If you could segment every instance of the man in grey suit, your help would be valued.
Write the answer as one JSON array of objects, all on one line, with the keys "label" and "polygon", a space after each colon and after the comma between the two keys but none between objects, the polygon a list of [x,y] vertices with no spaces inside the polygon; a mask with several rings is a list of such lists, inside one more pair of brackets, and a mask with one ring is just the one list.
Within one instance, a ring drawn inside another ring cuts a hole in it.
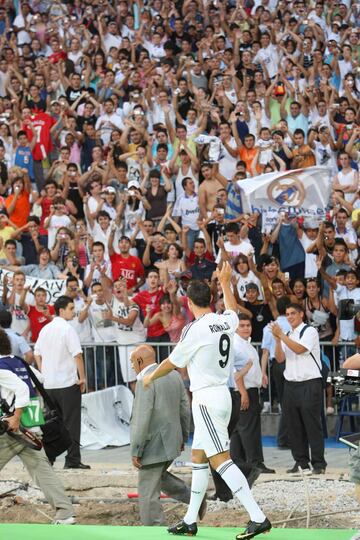
[{"label": "man in grey suit", "polygon": [[[181,377],[177,372],[173,372],[155,382],[149,389],[145,389],[141,383],[136,385],[135,396],[131,421],[130,442],[133,465],[139,470],[138,485],[140,518],[143,525],[159,525],[164,524],[164,516],[160,500],[161,491],[175,499],[188,504],[190,499],[190,489],[182,480],[166,471],[174,459],[179,456],[189,435],[190,419],[190,411],[188,399]],[[140,345],[131,353],[131,363],[138,376],[136,380],[141,380],[143,376],[155,370],[157,366],[154,348],[149,345]],[[198,514],[200,518],[205,514],[205,498]]]}]

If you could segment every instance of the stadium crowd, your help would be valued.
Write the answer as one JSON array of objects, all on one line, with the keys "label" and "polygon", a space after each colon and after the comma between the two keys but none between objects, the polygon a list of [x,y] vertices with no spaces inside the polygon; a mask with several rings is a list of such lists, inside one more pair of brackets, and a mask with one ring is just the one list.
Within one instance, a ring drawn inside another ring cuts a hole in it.
[{"label": "stadium crowd", "polygon": [[[94,356],[86,359],[89,390],[114,383],[114,362],[120,361],[123,381],[133,383],[136,377],[121,346],[144,342],[176,343],[190,318],[185,291],[191,278],[208,280],[213,292],[213,309],[220,313],[225,308],[215,270],[225,260],[233,265],[233,287],[241,313],[251,317],[253,342],[262,342],[267,323],[285,315],[277,303],[284,297],[303,306],[307,322],[318,329],[321,341],[354,345],[358,334],[355,320],[338,320],[337,305],[342,298],[360,301],[359,270],[360,196],[358,170],[360,159],[360,51],[359,3],[352,0],[324,2],[308,0],[181,1],[33,0],[29,2],[4,0],[0,5],[0,255],[3,282],[2,305],[12,313],[12,329],[32,343],[55,315],[46,286],[47,280],[65,280],[63,292],[74,300],[76,316],[72,323],[83,343],[103,343]],[[328,168],[332,179],[332,193],[326,209],[326,220],[307,219],[282,211],[271,217],[243,211],[240,181],[266,172],[308,168],[316,165]],[[267,364],[274,361],[274,347],[263,342],[261,386],[267,386]],[[332,365],[341,365],[345,352],[327,345],[323,351]],[[26,277],[45,281],[45,286],[27,287]],[[328,392],[328,413],[332,412],[331,391]],[[159,347],[160,359],[167,355],[166,347]]]}]

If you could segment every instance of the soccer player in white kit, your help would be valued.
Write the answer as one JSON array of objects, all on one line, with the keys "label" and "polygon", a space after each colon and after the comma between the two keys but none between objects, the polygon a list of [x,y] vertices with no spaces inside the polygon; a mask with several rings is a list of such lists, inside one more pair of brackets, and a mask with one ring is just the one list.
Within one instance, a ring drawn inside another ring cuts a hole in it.
[{"label": "soccer player in white kit", "polygon": [[230,288],[231,266],[226,261],[218,275],[223,291],[226,311],[220,315],[213,313],[210,306],[211,294],[209,286],[202,281],[191,281],[187,291],[189,307],[196,319],[184,328],[179,342],[168,358],[162,362],[154,372],[144,377],[143,383],[146,388],[154,380],[165,375],[177,367],[187,367],[190,380],[190,389],[193,395],[192,408],[194,423],[194,436],[192,450],[193,467],[190,504],[183,520],[175,526],[167,528],[170,533],[178,535],[195,536],[197,532],[197,521],[199,509],[208,485],[209,473],[208,461],[220,475],[251,516],[250,520],[245,530],[236,536],[236,540],[245,540],[270,531],[271,524],[257,504],[251,492],[245,477],[230,457],[229,450],[228,425],[231,413],[231,398],[227,385],[233,353],[233,338],[239,322],[236,312],[237,304]]}]

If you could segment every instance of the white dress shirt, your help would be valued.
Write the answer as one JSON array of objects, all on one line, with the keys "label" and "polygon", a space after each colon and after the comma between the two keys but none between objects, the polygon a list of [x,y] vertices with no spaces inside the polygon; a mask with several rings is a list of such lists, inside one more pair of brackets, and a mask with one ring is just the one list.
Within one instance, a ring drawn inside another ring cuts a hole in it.
[{"label": "white dress shirt", "polygon": [[74,358],[79,354],[83,352],[78,335],[73,327],[67,321],[62,318],[57,316],[47,325],[41,330],[37,341],[35,345],[34,354],[41,356],[41,371],[44,377],[44,388],[48,389],[61,388],[65,388],[75,385],[78,379],[77,368]]},{"label": "white dress shirt", "polygon": [[[319,338],[318,332],[314,327],[308,326],[300,339],[300,332],[306,324],[302,323],[295,329],[290,331],[288,337],[293,341],[300,344],[307,349],[305,353],[297,354],[294,352],[282,342],[282,347],[285,354],[286,364],[284,376],[287,381],[296,382],[302,382],[314,379],[321,378],[321,362]],[[310,353],[312,353],[314,357],[312,357]]]}]

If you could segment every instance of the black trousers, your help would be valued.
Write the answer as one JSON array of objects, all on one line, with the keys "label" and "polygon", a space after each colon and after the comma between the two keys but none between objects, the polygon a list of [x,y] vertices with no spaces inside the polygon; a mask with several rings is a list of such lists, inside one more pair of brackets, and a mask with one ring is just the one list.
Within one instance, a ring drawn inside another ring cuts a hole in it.
[{"label": "black trousers", "polygon": [[285,379],[284,378],[285,362],[279,363],[274,359],[272,363],[272,370],[273,378],[279,402],[282,408],[280,416],[279,424],[278,428],[277,441],[278,446],[289,446],[289,442],[287,432],[285,415],[283,409],[283,400]]},{"label": "black trousers", "polygon": [[[215,487],[215,495],[221,500],[232,499],[232,493],[230,489],[218,473],[211,466],[211,471]],[[232,411],[228,427],[228,431],[230,440],[234,429],[238,421],[240,410],[240,393],[234,390],[230,390],[232,401]],[[243,461],[240,456],[232,452],[231,445],[230,447],[230,455],[235,464],[239,467],[243,474],[247,477],[253,467]]]},{"label": "black trousers", "polygon": [[249,408],[246,410],[240,410],[238,421],[231,436],[230,443],[230,451],[235,455],[239,456],[241,460],[253,465],[262,464],[264,460],[262,447],[261,434],[261,406],[259,398],[259,392],[258,388],[251,388],[247,390],[249,398]]},{"label": "black trousers", "polygon": [[47,389],[47,391],[59,411],[68,430],[72,440],[71,446],[68,449],[65,459],[66,464],[73,465],[79,464],[81,460],[80,453],[80,442],[81,420],[81,393],[78,385],[74,385],[66,388],[52,389]]},{"label": "black trousers", "polygon": [[323,391],[321,378],[302,382],[293,382],[285,381],[284,390],[283,406],[291,449],[293,457],[296,463],[302,467],[308,467],[310,460],[313,467],[322,468],[326,468],[326,462],[324,456],[324,439],[321,418],[322,401]]}]

